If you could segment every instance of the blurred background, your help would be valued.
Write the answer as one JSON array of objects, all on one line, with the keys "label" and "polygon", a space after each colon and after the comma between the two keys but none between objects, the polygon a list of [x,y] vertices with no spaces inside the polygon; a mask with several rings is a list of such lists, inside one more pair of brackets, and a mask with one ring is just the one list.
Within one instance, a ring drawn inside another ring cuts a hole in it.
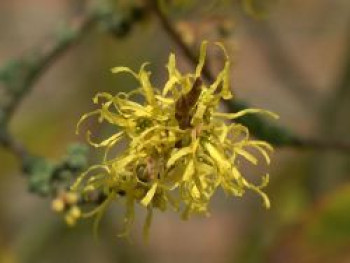
[{"label": "blurred background", "polygon": [[[93,262],[148,262],[157,263],[194,262],[213,263],[236,262],[350,262],[350,153],[345,151],[314,149],[303,150],[284,147],[276,149],[269,171],[272,180],[266,191],[271,198],[272,208],[265,211],[258,196],[250,193],[239,199],[226,197],[223,193],[218,193],[211,205],[210,218],[195,217],[187,221],[181,221],[176,213],[155,213],[149,244],[143,243],[141,235],[144,212],[138,211],[131,244],[117,236],[120,229],[123,210],[117,204],[110,208],[101,224],[100,237],[97,243],[92,236],[92,220],[83,220],[74,228],[67,227],[61,217],[52,212],[50,200],[28,192],[27,181],[16,158],[7,150],[0,148],[0,263]],[[268,109],[281,115],[278,123],[302,137],[330,141],[334,139],[349,143],[350,117],[350,0],[287,0],[251,1],[258,11],[258,15],[239,1],[194,1],[175,1],[165,12],[187,44],[195,50],[203,39],[223,42],[229,51],[233,63],[232,74],[232,86],[235,96],[255,107]],[[108,71],[112,66],[126,65],[136,70],[145,61],[150,61],[154,83],[161,84],[166,77],[165,66],[169,52],[176,52],[182,70],[190,70],[191,66],[154,17],[147,15],[125,32],[117,32],[118,38],[108,33],[105,24],[99,24],[87,32],[78,43],[59,56],[38,80],[30,93],[25,96],[9,124],[10,132],[32,152],[53,160],[61,158],[70,143],[85,139],[75,135],[75,125],[82,114],[95,108],[90,98],[98,91],[116,92],[130,88],[135,83],[128,77],[117,77]],[[51,43],[76,18],[95,8],[110,9],[121,16],[137,3],[133,1],[26,0],[0,0],[0,66]],[[219,69],[222,58],[215,47],[210,55],[214,73]],[[0,85],[0,103],[6,103],[4,87]],[[92,162],[100,159],[94,152],[91,157]],[[257,172],[247,167],[246,174]]]}]

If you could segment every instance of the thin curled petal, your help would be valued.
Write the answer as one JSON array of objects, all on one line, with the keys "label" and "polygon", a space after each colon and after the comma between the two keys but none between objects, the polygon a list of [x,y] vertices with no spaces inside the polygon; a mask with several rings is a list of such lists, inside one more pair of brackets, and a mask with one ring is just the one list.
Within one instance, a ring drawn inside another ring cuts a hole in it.
[{"label": "thin curled petal", "polygon": [[168,168],[173,165],[174,165],[177,160],[178,162],[178,160],[186,155],[191,154],[193,151],[192,147],[185,147],[187,148],[183,148],[172,155],[168,161],[166,165]]},{"label": "thin curled petal", "polygon": [[138,78],[145,94],[146,99],[149,104],[153,106],[155,106],[154,88],[152,86],[149,77],[150,73],[148,72],[144,69],[149,63],[144,63],[141,67]]},{"label": "thin curled petal", "polygon": [[250,189],[254,191],[262,197],[263,201],[263,204],[267,210],[268,209],[271,207],[271,204],[269,199],[267,195],[258,187],[249,183],[244,179],[243,178],[243,182],[245,186],[249,189]]},{"label": "thin curled petal", "polygon": [[226,58],[224,67],[222,71],[223,73],[222,79],[222,83],[221,96],[222,94],[223,99],[231,99],[233,96],[230,87],[230,62],[229,57],[225,48],[222,43],[218,42],[215,43],[215,44],[220,47],[224,54],[225,58]]},{"label": "thin curled petal", "polygon": [[97,240],[98,235],[98,231],[101,220],[106,210],[111,202],[112,202],[116,195],[115,192],[111,192],[106,199],[99,207],[100,208],[96,211],[96,215],[94,220],[93,229],[94,236]]},{"label": "thin curled petal", "polygon": [[76,134],[79,134],[80,127],[83,122],[88,118],[92,116],[96,115],[100,113],[100,110],[95,110],[95,111],[82,115],[82,116],[79,120],[76,126]]},{"label": "thin curled petal", "polygon": [[87,131],[86,138],[87,136],[87,141],[88,141],[90,145],[94,146],[96,148],[102,147],[106,147],[114,144],[119,141],[124,133],[123,131],[120,132],[115,134],[99,143],[92,142],[91,137],[91,132],[89,131]]},{"label": "thin curled petal", "polygon": [[205,63],[206,55],[206,51],[208,42],[207,41],[203,41],[201,44],[200,49],[199,61],[195,71],[195,78],[199,78],[200,76]]},{"label": "thin curled petal", "polygon": [[80,186],[83,180],[87,177],[89,173],[97,169],[101,169],[108,173],[110,172],[108,166],[101,164],[103,165],[94,165],[92,166],[79,176],[72,186],[71,185],[71,190],[73,191],[77,191],[79,186]]},{"label": "thin curled petal", "polygon": [[213,114],[213,115],[217,117],[221,117],[233,120],[243,116],[247,114],[254,114],[258,113],[265,114],[275,119],[278,119],[279,117],[278,115],[270,111],[259,109],[255,109],[251,108],[253,109],[248,109],[242,110],[236,113],[225,113],[217,112]]},{"label": "thin curled petal", "polygon": [[256,158],[250,153],[246,151],[241,148],[235,148],[234,151],[239,155],[243,157],[250,162],[255,165],[257,165],[258,161],[257,158]]},{"label": "thin curled petal", "polygon": [[143,229],[143,232],[144,240],[147,241],[149,240],[150,229],[152,221],[153,215],[153,209],[150,207],[148,207],[147,210],[147,214]]},{"label": "thin curled petal", "polygon": [[140,202],[143,206],[147,207],[152,200],[154,196],[157,189],[158,184],[156,183],[154,183],[151,188],[150,188],[145,196]]},{"label": "thin curled petal", "polygon": [[139,79],[139,78],[138,74],[129,68],[128,67],[118,66],[119,67],[115,67],[111,69],[111,72],[115,74],[122,73],[124,72],[127,73],[131,74],[134,78]]}]

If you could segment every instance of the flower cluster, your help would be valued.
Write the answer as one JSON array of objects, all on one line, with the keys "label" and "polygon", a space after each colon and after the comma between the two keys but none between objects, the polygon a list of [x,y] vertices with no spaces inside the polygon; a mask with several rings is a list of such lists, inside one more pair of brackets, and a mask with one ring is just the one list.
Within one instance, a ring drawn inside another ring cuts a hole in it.
[{"label": "flower cluster", "polygon": [[[269,199],[262,190],[268,182],[268,175],[263,174],[261,184],[256,185],[248,181],[242,174],[238,166],[239,159],[245,159],[255,165],[259,161],[253,153],[259,153],[270,164],[269,152],[273,149],[267,142],[251,139],[247,128],[234,120],[246,114],[257,113],[265,113],[273,117],[278,117],[270,112],[258,109],[248,109],[235,113],[218,112],[220,99],[231,99],[230,80],[230,63],[224,48],[219,44],[226,56],[224,67],[213,83],[207,84],[202,81],[201,76],[206,56],[207,42],[203,42],[200,49],[199,62],[194,73],[182,74],[176,67],[175,55],[171,53],[167,64],[168,78],[162,90],[155,88],[150,81],[150,73],[144,63],[138,73],[126,67],[116,67],[112,69],[113,73],[129,72],[138,82],[139,87],[127,93],[120,92],[115,95],[103,92],[97,94],[92,101],[100,106],[97,110],[83,115],[78,124],[77,131],[82,121],[92,116],[98,116],[99,123],[104,121],[117,128],[117,132],[108,138],[98,143],[93,141],[90,131],[87,131],[87,141],[94,147],[102,147],[106,150],[102,163],[91,167],[76,180],[71,190],[87,196],[92,192],[103,192],[105,200],[87,215],[95,215],[99,219],[112,200],[121,199],[126,203],[125,225],[125,235],[127,235],[134,220],[134,204],[139,204],[148,210],[143,232],[148,233],[154,208],[164,211],[171,207],[180,213],[183,219],[187,219],[193,214],[208,214],[209,201],[220,187],[227,195],[242,196],[246,189],[251,189],[261,196],[266,207],[270,206]],[[116,155],[110,150],[119,144],[128,146]]]},{"label": "flower cluster", "polygon": [[66,222],[69,226],[74,226],[81,215],[81,211],[79,207],[78,206],[78,200],[79,198],[77,194],[72,192],[61,192],[52,202],[52,208],[55,212],[60,213],[64,213],[64,218]]}]

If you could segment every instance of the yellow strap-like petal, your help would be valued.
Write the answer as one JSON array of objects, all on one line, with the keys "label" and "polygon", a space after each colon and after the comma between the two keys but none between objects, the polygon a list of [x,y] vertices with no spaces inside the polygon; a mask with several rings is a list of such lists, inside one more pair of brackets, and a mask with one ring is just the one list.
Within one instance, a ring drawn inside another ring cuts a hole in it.
[{"label": "yellow strap-like petal", "polygon": [[144,63],[141,67],[140,71],[139,72],[139,80],[141,84],[141,88],[143,89],[145,97],[148,103],[153,106],[156,106],[154,94],[154,89],[151,84],[149,77],[150,73],[144,69],[149,63]]},{"label": "yellow strap-like petal", "polygon": [[185,156],[192,153],[193,151],[192,147],[185,147],[183,148],[182,148],[173,154],[171,156],[166,164],[167,168],[171,167],[174,163],[184,156]]},{"label": "yellow strap-like petal", "polygon": [[200,52],[198,64],[196,68],[195,74],[195,78],[199,78],[201,74],[202,69],[203,69],[206,57],[206,51],[208,42],[207,41],[203,41],[201,44],[200,48]]},{"label": "yellow strap-like petal", "polygon": [[101,147],[105,147],[116,143],[117,142],[121,139],[123,134],[124,134],[124,131],[123,131],[116,133],[108,138],[99,143],[96,143],[92,142],[91,137],[91,132],[89,131],[87,131],[86,137],[87,135],[87,140],[89,143],[91,145],[97,148]]},{"label": "yellow strap-like petal", "polygon": [[219,151],[215,146],[208,142],[205,142],[204,145],[205,149],[207,150],[209,154],[216,163],[219,169],[223,172],[227,171],[231,168],[231,164],[230,163]]},{"label": "yellow strap-like petal", "polygon": [[137,79],[139,79],[139,78],[138,74],[129,68],[127,67],[121,66],[117,66],[119,67],[115,67],[111,69],[111,72],[116,74],[124,72],[129,73]]},{"label": "yellow strap-like petal", "polygon": [[242,156],[247,160],[253,164],[256,165],[258,162],[258,160],[250,153],[246,151],[241,148],[236,147],[234,150],[237,154]]},{"label": "yellow strap-like petal", "polygon": [[188,163],[185,169],[182,179],[183,181],[187,181],[190,180],[195,171],[194,166],[194,162],[192,158]]},{"label": "yellow strap-like petal", "polygon": [[147,242],[149,239],[150,228],[151,226],[153,215],[153,209],[152,207],[148,207],[147,210],[147,214],[144,225],[143,230],[143,236],[145,241]]},{"label": "yellow strap-like petal", "polygon": [[84,121],[88,118],[94,115],[96,115],[100,113],[100,110],[95,110],[95,111],[82,115],[82,116],[78,122],[76,126],[76,134],[79,134],[80,125],[81,125],[83,121]]},{"label": "yellow strap-like petal", "polygon": [[221,117],[231,119],[235,119],[243,116],[247,114],[254,114],[258,113],[265,114],[273,118],[278,119],[279,117],[278,115],[270,111],[260,109],[256,109],[253,108],[249,109],[242,110],[236,113],[226,113],[216,112],[212,114],[217,117]]},{"label": "yellow strap-like petal", "polygon": [[158,182],[154,183],[148,191],[145,196],[140,202],[143,206],[147,207],[152,200],[156,192],[158,184],[156,183]]}]

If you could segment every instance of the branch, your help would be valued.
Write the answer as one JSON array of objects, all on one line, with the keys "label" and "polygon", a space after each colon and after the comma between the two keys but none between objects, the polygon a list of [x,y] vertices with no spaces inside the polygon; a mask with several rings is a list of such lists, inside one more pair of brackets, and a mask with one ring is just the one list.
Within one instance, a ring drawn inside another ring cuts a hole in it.
[{"label": "branch", "polygon": [[[164,30],[169,36],[174,43],[178,46],[185,56],[193,66],[196,66],[198,62],[198,56],[193,53],[192,51],[182,39],[181,35],[175,29],[170,21],[163,13],[160,9],[158,5],[158,1],[152,0],[151,0],[147,3],[149,3],[149,7],[152,12],[153,12],[160,22],[160,23]],[[214,75],[213,75],[209,69],[208,64],[210,63],[205,63],[202,71],[205,78],[208,82],[213,82],[215,79]]]},{"label": "branch", "polygon": [[102,22],[107,26],[108,31],[118,38],[126,36],[129,32],[133,23],[138,21],[143,18],[144,12],[142,7],[136,6],[131,9],[129,16],[120,17],[110,12],[93,12],[83,17],[78,17],[73,20],[65,31],[43,47],[33,49],[32,51],[17,60],[11,61],[0,70],[0,80],[4,85],[12,98],[7,105],[0,106],[0,145],[10,150],[18,156],[26,150],[21,146],[22,150],[17,149],[19,144],[14,142],[12,137],[8,134],[7,127],[9,122],[22,100],[32,89],[41,76],[67,51],[81,40],[97,23]]},{"label": "branch", "polygon": [[[254,115],[246,115],[236,121],[248,127],[252,134],[258,138],[269,142],[276,146],[285,146],[304,149],[308,148],[316,150],[322,149],[323,150],[334,150],[350,152],[350,144],[337,142],[331,142],[313,139],[309,139],[301,138],[285,128],[268,123],[261,117]],[[151,10],[158,19],[164,30],[183,53],[190,63],[194,66],[196,66],[198,62],[198,58],[186,44],[182,39],[181,35],[177,32],[170,21],[162,12],[156,2],[157,1],[149,1],[149,6]],[[236,112],[247,108],[250,106],[240,101],[227,100],[223,102],[231,111]],[[208,82],[212,82],[216,79],[210,70],[209,70],[207,62],[203,70],[203,76]]]},{"label": "branch", "polygon": [[17,157],[21,164],[23,171],[28,177],[29,190],[33,192],[44,196],[53,195],[60,189],[68,187],[70,180],[87,166],[87,150],[84,145],[74,144],[69,146],[67,154],[59,161],[54,163],[43,157],[33,155],[21,144],[15,140],[8,131],[8,125],[13,115],[23,99],[32,89],[41,76],[67,51],[81,40],[98,22],[103,22],[109,31],[116,37],[120,38],[126,36],[129,32],[133,23],[138,21],[143,18],[143,8],[135,5],[128,16],[121,17],[110,12],[97,12],[91,13],[82,18],[78,17],[74,19],[66,30],[46,45],[36,49],[16,60],[12,61],[0,70],[0,79],[11,98],[6,105],[0,105],[0,146],[10,151]]},{"label": "branch", "polygon": [[8,132],[8,124],[23,99],[32,89],[41,76],[49,69],[51,65],[71,47],[79,41],[92,28],[96,21],[96,15],[91,15],[82,19],[78,18],[73,21],[68,29],[45,46],[34,50],[21,58],[11,62],[6,66],[0,70],[0,79],[7,91],[12,97],[7,105],[3,105],[0,109],[0,145],[14,154],[20,162],[24,173],[29,177],[29,189],[32,191],[42,195],[46,195],[51,193],[56,190],[52,181],[55,177],[61,177],[57,175],[67,171],[74,172],[79,168],[71,166],[67,167],[68,160],[57,164],[53,164],[47,159],[32,154]]},{"label": "branch", "polygon": [[94,14],[82,19],[75,19],[65,33],[57,37],[50,43],[36,51],[33,51],[26,55],[16,61],[13,61],[1,70],[0,75],[0,79],[6,86],[9,92],[12,96],[12,100],[2,109],[4,116],[2,122],[5,126],[9,121],[18,107],[25,95],[31,91],[34,85],[43,74],[60,57],[71,47],[79,41],[92,27],[96,21],[96,17]]},{"label": "branch", "polygon": [[291,146],[303,149],[322,150],[322,151],[331,150],[336,150],[340,152],[349,153],[350,151],[350,143],[343,142],[339,141],[325,141],[314,139],[303,139],[299,138],[301,139],[295,141],[294,144],[289,145]]},{"label": "branch", "polygon": [[14,139],[7,131],[6,129],[2,128],[0,128],[0,145],[5,148],[9,150],[11,152],[23,163],[24,161],[29,155],[27,151],[23,145],[19,142]]}]

